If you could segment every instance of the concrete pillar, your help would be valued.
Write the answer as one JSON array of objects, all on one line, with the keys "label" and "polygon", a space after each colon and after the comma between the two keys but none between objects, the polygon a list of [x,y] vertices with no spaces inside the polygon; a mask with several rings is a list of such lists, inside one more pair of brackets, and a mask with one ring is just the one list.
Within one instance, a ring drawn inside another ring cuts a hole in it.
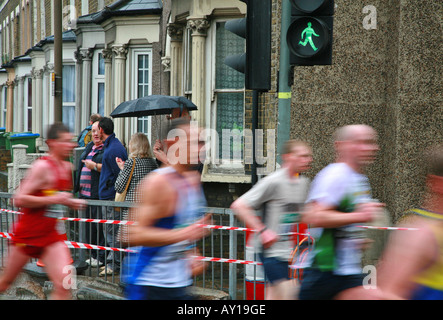
[{"label": "concrete pillar", "polygon": [[183,65],[183,26],[176,24],[169,24],[167,28],[168,35],[171,39],[170,48],[170,71],[172,75],[170,83],[170,94],[173,96],[182,96],[184,92],[183,91],[182,71]]},{"label": "concrete pillar", "polygon": [[82,110],[81,115],[81,120],[80,127],[83,128],[89,125],[89,121],[91,113],[91,80],[92,64],[93,50],[89,48],[87,49],[81,49],[80,51],[82,58],[82,83],[81,102],[81,106]]},{"label": "concrete pillar", "polygon": [[6,127],[6,131],[9,132],[13,131],[13,122],[14,118],[13,115],[13,108],[14,98],[13,100],[14,94],[14,85],[15,85],[14,81],[9,79],[6,83],[7,87],[7,112]]},{"label": "concrete pillar", "polygon": [[[116,45],[111,48],[114,54],[114,81],[113,85],[114,91],[114,100],[113,109],[115,109],[121,102],[125,101],[126,67],[126,61],[128,50],[126,45]],[[115,118],[114,121],[114,130],[117,138],[123,143],[125,141],[124,118]]]},{"label": "concrete pillar", "polygon": [[104,116],[109,117],[109,116],[112,111],[112,95],[113,91],[112,82],[113,79],[112,74],[112,49],[107,48],[102,51],[105,65],[105,91],[104,112]]},{"label": "concrete pillar", "polygon": [[188,26],[192,31],[192,102],[198,107],[198,111],[191,114],[195,114],[195,119],[201,127],[205,127],[205,62],[205,46],[207,31],[210,25],[208,20],[203,18],[190,18],[188,21]]},{"label": "concrete pillar", "polygon": [[18,89],[17,96],[17,126],[16,130],[19,132],[23,132],[24,130],[24,83],[25,77],[21,76],[20,77],[16,77],[16,83],[18,84],[17,89]]},{"label": "concrete pillar", "polygon": [[32,72],[33,89],[32,93],[33,105],[33,124],[32,131],[35,133],[40,133],[40,137],[36,138],[36,148],[43,146],[43,140],[42,136],[43,128],[43,82],[43,70],[33,69]]}]

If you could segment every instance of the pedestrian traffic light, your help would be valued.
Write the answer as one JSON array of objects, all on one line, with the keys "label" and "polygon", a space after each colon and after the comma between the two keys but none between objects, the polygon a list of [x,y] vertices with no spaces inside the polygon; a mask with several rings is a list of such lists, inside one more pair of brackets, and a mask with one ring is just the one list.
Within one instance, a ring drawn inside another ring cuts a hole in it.
[{"label": "pedestrian traffic light", "polygon": [[229,20],[225,23],[225,28],[246,40],[246,49],[245,53],[226,57],[224,63],[230,67],[245,74],[245,89],[265,91],[270,89],[271,57],[271,12],[272,14],[271,0],[239,0],[247,4],[247,11],[246,18]]},{"label": "pedestrian traffic light", "polygon": [[334,0],[290,0],[292,5],[291,18],[291,23],[287,31],[286,39],[290,52],[290,64],[303,66],[310,65],[332,65],[333,24],[334,4]]}]

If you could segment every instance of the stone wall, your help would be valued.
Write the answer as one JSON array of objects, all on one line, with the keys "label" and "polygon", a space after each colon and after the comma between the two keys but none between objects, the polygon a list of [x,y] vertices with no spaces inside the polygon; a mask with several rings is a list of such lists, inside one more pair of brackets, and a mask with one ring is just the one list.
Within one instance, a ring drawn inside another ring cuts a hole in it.
[{"label": "stone wall", "polygon": [[408,207],[419,205],[424,188],[420,161],[424,148],[441,141],[443,137],[442,123],[443,117],[442,92],[442,38],[441,16],[443,12],[443,3],[438,0],[421,1],[405,0],[375,0],[370,2],[377,10],[377,28],[368,30],[363,27],[363,21],[366,15],[362,10],[369,2],[361,0],[335,0],[336,7],[334,19],[333,65],[329,66],[294,67],[294,84],[292,88],[291,137],[305,139],[311,143],[314,149],[314,164],[309,176],[313,177],[321,168],[334,159],[331,136],[338,126],[355,123],[365,123],[374,127],[379,133],[380,152],[376,163],[367,171],[376,197],[385,203],[395,221]]}]

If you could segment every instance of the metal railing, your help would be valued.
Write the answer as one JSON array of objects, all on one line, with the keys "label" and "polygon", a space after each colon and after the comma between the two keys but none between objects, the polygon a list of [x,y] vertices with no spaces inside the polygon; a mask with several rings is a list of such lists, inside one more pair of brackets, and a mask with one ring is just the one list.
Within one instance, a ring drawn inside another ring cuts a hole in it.
[{"label": "metal railing", "polygon": [[[196,243],[200,256],[206,262],[207,266],[202,274],[194,278],[194,286],[224,291],[228,293],[231,299],[258,299],[266,293],[266,283],[263,277],[262,266],[251,262],[259,261],[258,257],[246,245],[246,232],[217,227],[222,226],[243,228],[230,209],[222,208],[207,208],[206,212],[212,213],[212,226],[210,235]],[[88,210],[68,210],[63,221],[67,235],[67,240],[77,272],[92,277],[100,277],[101,271],[106,270],[101,277],[106,281],[123,285],[124,270],[117,272],[106,272],[125,258],[127,249],[123,248],[120,242],[116,241],[118,230],[121,225],[95,221],[86,221],[90,219],[100,219],[124,221],[122,214],[124,208],[134,207],[134,203],[96,200],[87,200]],[[11,202],[12,194],[0,192],[0,226],[0,233],[9,234],[11,227],[17,220],[19,215],[18,210]],[[4,267],[8,252],[8,240],[4,235],[0,240],[0,267]],[[107,258],[101,268],[90,266],[84,262],[97,254],[105,254]],[[101,237],[92,231],[98,229],[99,234],[103,234],[104,243],[100,243]],[[92,210],[99,210],[99,214],[94,216]],[[108,216],[103,215],[104,210],[108,210]],[[106,228],[109,232],[102,232],[101,228]],[[4,209],[11,210],[17,212],[8,212]],[[35,258],[29,263],[36,263]],[[223,258],[222,262],[217,258]]]}]

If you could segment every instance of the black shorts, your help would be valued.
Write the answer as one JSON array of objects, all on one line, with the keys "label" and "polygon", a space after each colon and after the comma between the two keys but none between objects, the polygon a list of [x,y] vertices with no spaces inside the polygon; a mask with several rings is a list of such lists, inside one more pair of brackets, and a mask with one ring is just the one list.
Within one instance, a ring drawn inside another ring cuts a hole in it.
[{"label": "black shorts", "polygon": [[273,257],[265,258],[262,253],[258,255],[260,259],[263,263],[264,272],[266,276],[267,280],[269,280],[272,284],[279,281],[286,280],[290,280],[289,273],[289,266],[288,261],[283,261],[279,259]]},{"label": "black shorts", "polygon": [[194,300],[193,296],[189,292],[189,287],[168,288],[151,286],[135,285],[127,285],[125,290],[126,296],[128,300]]},{"label": "black shorts", "polygon": [[300,289],[299,296],[299,300],[332,300],[338,294],[345,290],[363,285],[364,274],[342,275],[336,275],[331,272],[324,272],[317,269],[309,268],[303,271],[303,277]]}]

